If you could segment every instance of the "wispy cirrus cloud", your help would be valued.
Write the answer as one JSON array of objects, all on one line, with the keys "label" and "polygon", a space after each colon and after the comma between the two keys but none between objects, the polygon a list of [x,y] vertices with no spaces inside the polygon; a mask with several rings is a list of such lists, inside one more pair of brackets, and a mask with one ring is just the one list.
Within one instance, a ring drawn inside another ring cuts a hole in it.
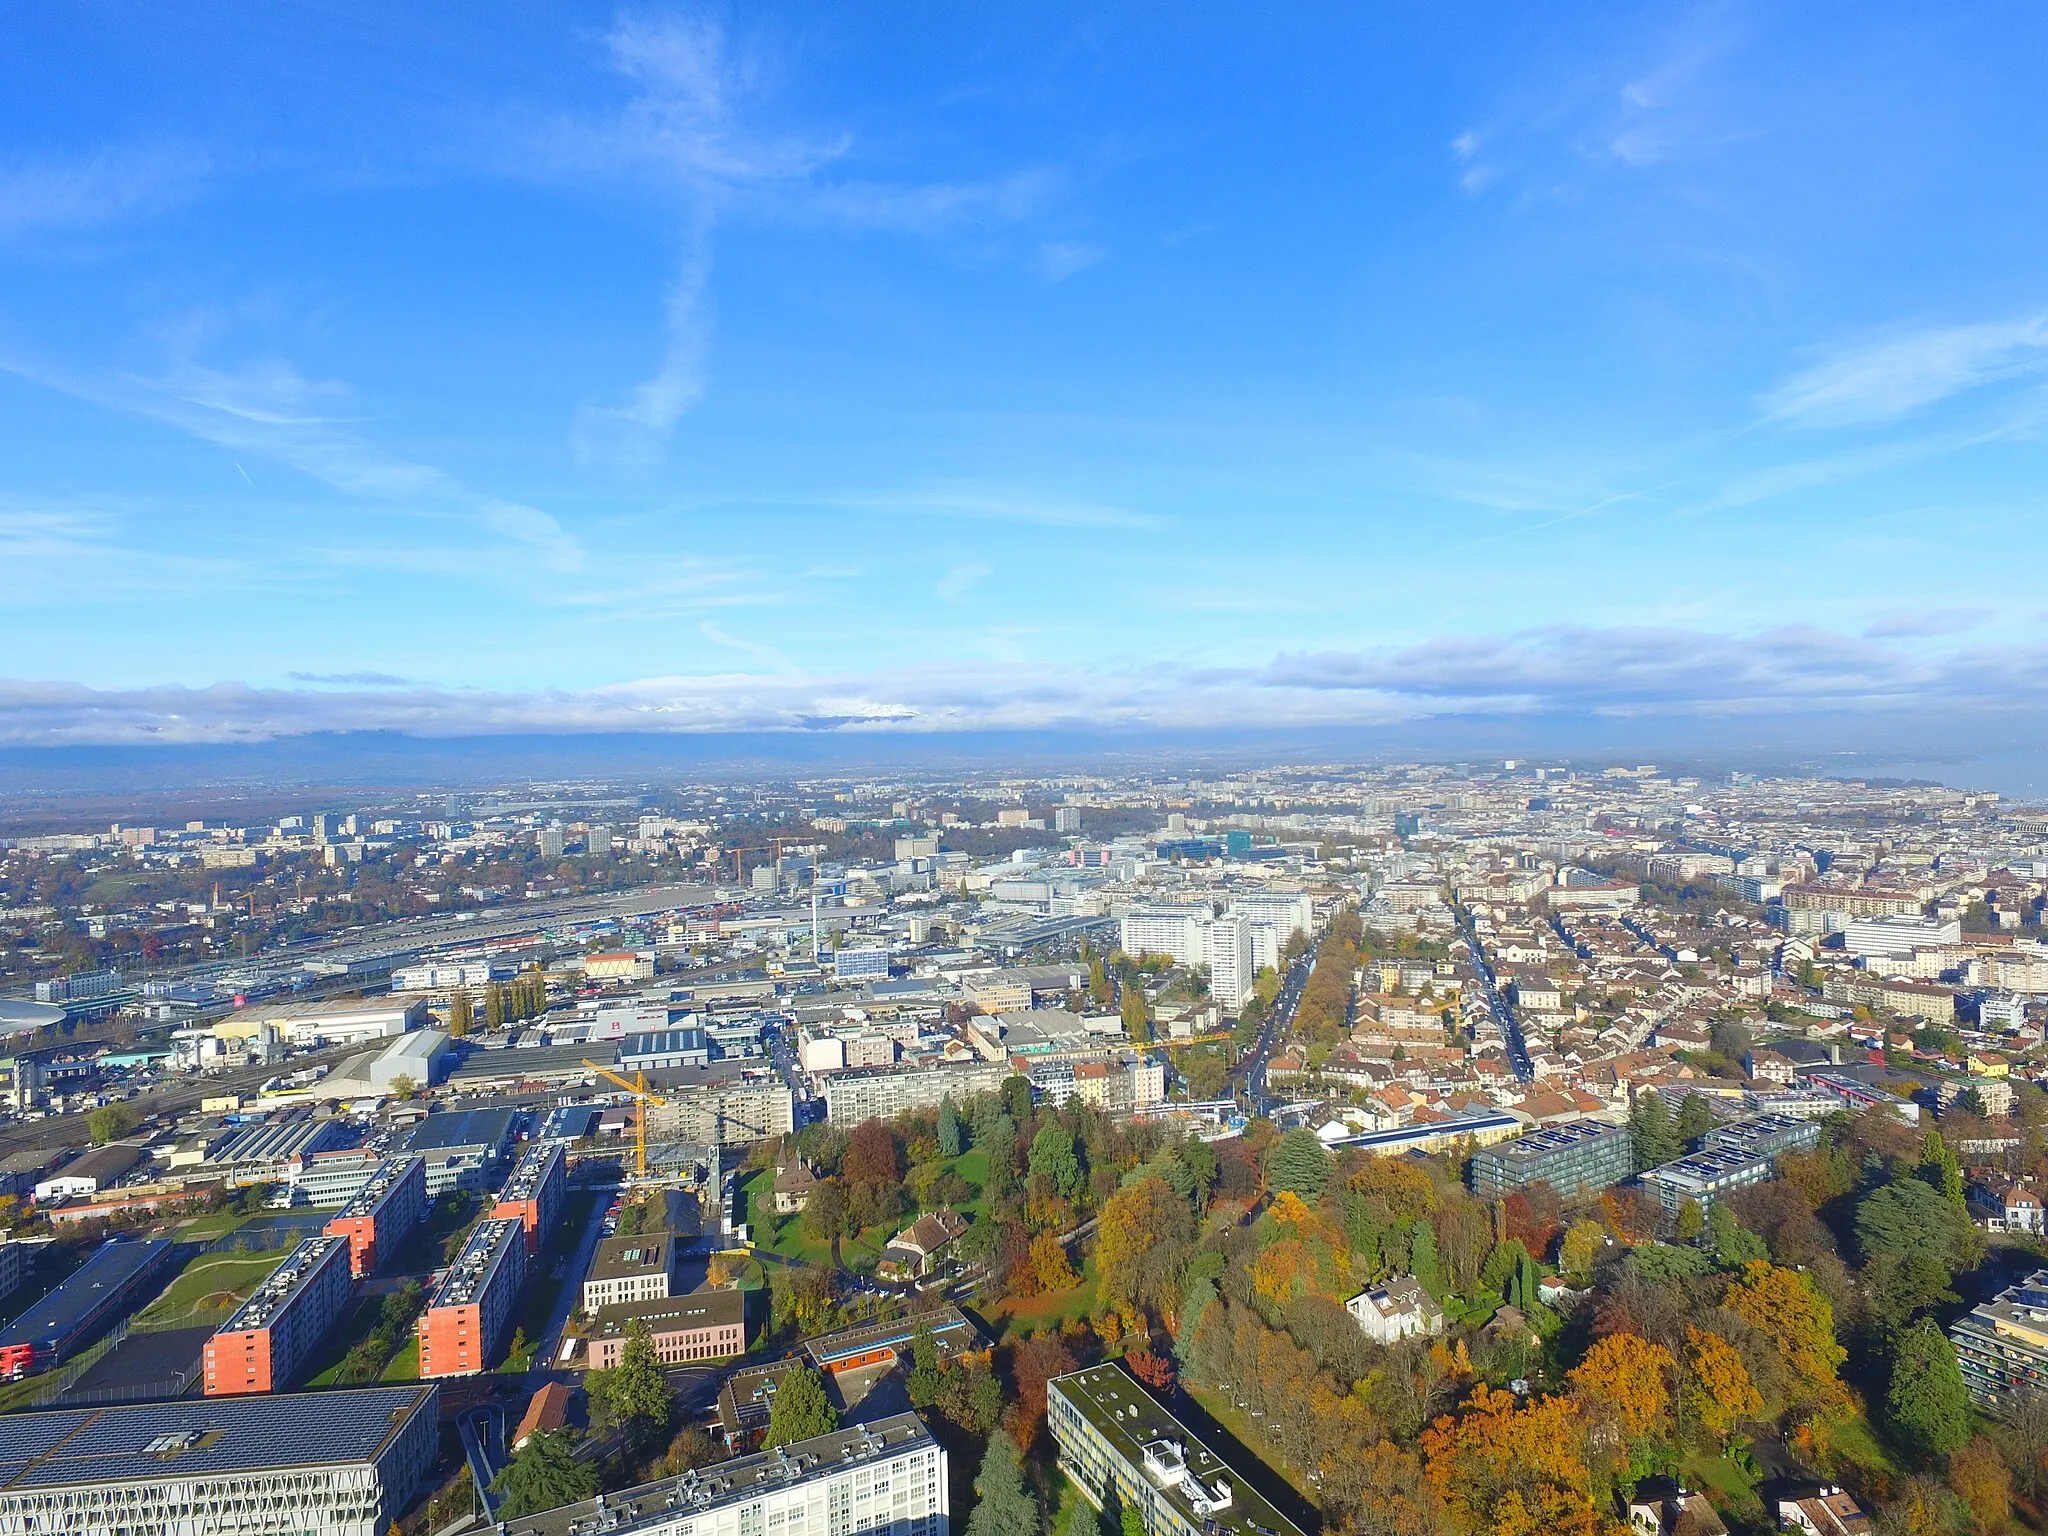
[{"label": "wispy cirrus cloud", "polygon": [[2048,369],[2048,312],[1997,321],[1920,329],[1847,346],[1785,380],[1763,398],[1763,408],[1770,419],[1810,427],[1869,425],[1895,420],[1960,394]]},{"label": "wispy cirrus cloud", "polygon": [[1036,496],[967,485],[822,499],[822,505],[886,515],[955,519],[973,522],[1012,523],[1047,527],[1111,529],[1153,529],[1167,526],[1167,518],[1111,504]]},{"label": "wispy cirrus cloud", "polygon": [[199,194],[212,169],[208,156],[188,146],[160,143],[110,146],[82,158],[21,160],[0,164],[0,241],[38,234],[93,231],[133,219],[153,216],[187,203]]},{"label": "wispy cirrus cloud", "polygon": [[954,566],[934,586],[933,593],[940,601],[954,605],[965,604],[971,598],[973,591],[992,571],[994,567],[982,562],[969,562]]},{"label": "wispy cirrus cloud", "polygon": [[[97,689],[69,681],[0,681],[0,744],[256,741],[323,731],[380,730],[439,738],[514,733],[886,730],[927,732],[1075,728],[1239,728],[1249,719],[1270,727],[1392,724],[1453,717],[1779,719],[1820,713],[2036,719],[2048,701],[2048,645],[2004,645],[1938,650],[1803,626],[1736,635],[1679,628],[1552,628],[1501,635],[1444,636],[1409,646],[1282,654],[1259,666],[1196,668],[1176,664],[1046,667],[999,647],[991,657],[844,675],[801,670],[671,675],[579,690],[482,690],[399,683],[275,688],[226,681],[212,686]],[[706,628],[707,640],[754,654],[760,645]]]},{"label": "wispy cirrus cloud", "polygon": [[551,514],[529,505],[479,492],[442,470],[381,448],[340,410],[351,392],[339,382],[308,380],[283,359],[261,358],[230,369],[203,364],[190,351],[175,349],[167,362],[155,370],[87,374],[0,351],[0,370],[109,409],[164,423],[228,450],[281,463],[350,496],[376,500],[413,515],[455,521],[499,544],[520,548],[558,572],[572,572],[583,567],[583,548]]},{"label": "wispy cirrus cloud", "polygon": [[[608,115],[551,120],[525,136],[514,174],[587,186],[593,179],[623,184],[676,204],[682,229],[677,270],[662,300],[662,357],[655,371],[615,403],[587,403],[575,413],[571,444],[583,461],[641,467],[660,457],[679,422],[703,399],[708,383],[716,231],[736,214],[783,223],[892,231],[937,240],[970,238],[984,248],[990,235],[1036,219],[1062,195],[1068,178],[1054,166],[1018,167],[983,179],[898,182],[831,171],[848,163],[856,142],[849,131],[788,128],[774,122],[775,63],[708,16],[621,13],[604,40],[608,61],[631,90],[624,104]],[[1102,247],[1076,240],[1045,240],[1029,247],[1023,258],[1041,277],[1057,282],[1104,258]]]}]

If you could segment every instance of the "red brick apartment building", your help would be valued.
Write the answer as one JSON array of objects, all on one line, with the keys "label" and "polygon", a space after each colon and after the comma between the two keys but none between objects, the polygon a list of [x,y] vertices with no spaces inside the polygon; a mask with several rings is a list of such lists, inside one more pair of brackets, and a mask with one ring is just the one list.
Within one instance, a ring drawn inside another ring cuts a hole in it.
[{"label": "red brick apartment building", "polygon": [[548,1141],[529,1143],[501,1191],[490,1214],[493,1219],[519,1219],[523,1224],[529,1256],[537,1253],[558,1216],[566,1189],[566,1154],[560,1142]]},{"label": "red brick apartment building", "polygon": [[476,1374],[488,1368],[512,1321],[525,1275],[526,1251],[523,1223],[516,1218],[485,1219],[476,1226],[457,1259],[444,1276],[416,1324],[421,1378]]},{"label": "red brick apartment building", "polygon": [[374,1272],[394,1251],[407,1234],[424,1218],[427,1202],[424,1156],[413,1156],[387,1161],[324,1227],[325,1235],[349,1239],[351,1272],[358,1280]]},{"label": "red brick apartment building", "polygon": [[322,1339],[349,1305],[353,1292],[347,1239],[323,1235],[302,1241],[208,1341],[203,1352],[204,1393],[211,1397],[275,1391],[289,1386]]}]

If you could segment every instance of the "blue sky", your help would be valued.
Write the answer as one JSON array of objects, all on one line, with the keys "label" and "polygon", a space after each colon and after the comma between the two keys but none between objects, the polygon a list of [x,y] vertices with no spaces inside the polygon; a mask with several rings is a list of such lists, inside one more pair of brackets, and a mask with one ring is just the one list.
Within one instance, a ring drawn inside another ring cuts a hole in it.
[{"label": "blue sky", "polygon": [[333,726],[427,731],[731,728],[843,722],[921,727],[1380,723],[1477,712],[1766,717],[1816,710],[2039,712],[2048,690],[2048,591],[2041,580],[2048,406],[2048,14],[2019,5],[1166,7],[493,7],[77,4],[0,15],[0,678],[0,741],[240,740]]}]

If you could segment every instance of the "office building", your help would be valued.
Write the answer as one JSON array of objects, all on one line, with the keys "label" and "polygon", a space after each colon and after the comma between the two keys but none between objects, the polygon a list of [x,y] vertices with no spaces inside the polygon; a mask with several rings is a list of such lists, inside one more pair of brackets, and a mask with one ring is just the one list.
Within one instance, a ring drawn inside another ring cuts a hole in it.
[{"label": "office building", "polygon": [[290,1385],[325,1335],[346,1310],[353,1293],[348,1239],[324,1236],[303,1240],[206,1343],[203,1354],[204,1393],[209,1397],[272,1392]]},{"label": "office building", "polygon": [[527,1251],[523,1224],[517,1219],[486,1219],[474,1227],[455,1261],[444,1274],[416,1324],[420,1376],[430,1378],[481,1373],[492,1364],[508,1335],[525,1275]]},{"label": "office building", "polygon": [[124,1536],[387,1536],[439,1454],[438,1393],[433,1386],[408,1385],[225,1401],[183,1400],[10,1414],[0,1418],[0,1530]]},{"label": "office building", "polygon": [[1641,1176],[1642,1185],[1657,1195],[1666,1212],[1675,1216],[1689,1199],[1706,1211],[1718,1197],[1736,1189],[1767,1181],[1776,1173],[1774,1156],[1735,1149],[1701,1151],[1646,1171]]},{"label": "office building", "polygon": [[1852,918],[1843,929],[1843,947],[1849,955],[1865,958],[1877,958],[1912,955],[1917,949],[1955,946],[1961,942],[1961,920],[1932,918],[1916,915],[1887,915]]},{"label": "office building", "polygon": [[492,1189],[515,1141],[518,1112],[511,1109],[476,1109],[438,1112],[421,1121],[406,1141],[406,1150],[426,1158],[427,1195],[432,1199],[459,1188],[481,1192]]},{"label": "office building", "polygon": [[825,1078],[821,1086],[830,1122],[851,1126],[871,1118],[889,1119],[910,1110],[935,1108],[948,1096],[961,1105],[973,1094],[998,1090],[1013,1073],[1007,1062],[915,1068],[893,1068],[839,1073]]},{"label": "office building", "polygon": [[677,1256],[675,1234],[662,1231],[613,1237],[601,1241],[582,1287],[582,1309],[593,1314],[605,1307],[624,1303],[669,1297],[675,1289]]},{"label": "office building", "polygon": [[1967,1389],[1980,1407],[1994,1413],[2015,1394],[2048,1392],[2048,1269],[2037,1270],[1958,1319],[1949,1329]]},{"label": "office building", "polygon": [[393,969],[391,984],[393,992],[420,992],[450,994],[461,989],[481,990],[511,974],[510,967],[503,962],[485,958],[462,960],[445,958]]},{"label": "office building", "polygon": [[1627,1127],[1588,1121],[1580,1121],[1544,1127],[1479,1151],[1470,1163],[1470,1181],[1475,1192],[1485,1198],[1498,1199],[1537,1183],[1545,1183],[1563,1197],[1572,1198],[1589,1195],[1626,1180],[1633,1170],[1632,1140]]},{"label": "office building", "polygon": [[1177,1420],[1116,1363],[1106,1363],[1056,1378],[1048,1386],[1048,1423],[1057,1445],[1059,1466],[1087,1498],[1100,1509],[1112,1493],[1123,1511],[1136,1513],[1147,1536],[1302,1536],[1301,1530],[1264,1499],[1239,1472]]},{"label": "office building", "polygon": [[1765,1113],[1716,1127],[1706,1133],[1702,1140],[1703,1149],[1775,1157],[1788,1152],[1813,1149],[1819,1145],[1821,1129],[1816,1119],[1789,1114]]},{"label": "office building", "polygon": [[417,1155],[386,1160],[323,1228],[325,1235],[349,1239],[351,1274],[359,1280],[375,1271],[424,1217],[427,1206],[425,1159]]},{"label": "office building", "polygon": [[588,1337],[588,1364],[595,1370],[618,1365],[632,1325],[645,1324],[658,1357],[668,1365],[733,1357],[745,1352],[744,1292],[729,1288],[603,1306],[599,1309]]},{"label": "office building", "polygon": [[607,1536],[746,1536],[790,1532],[806,1536],[853,1536],[857,1533],[881,1533],[885,1536],[947,1536],[949,1511],[947,1454],[916,1414],[905,1413],[722,1462],[542,1514],[511,1521],[499,1528],[507,1536],[563,1536],[570,1531],[604,1531]]},{"label": "office building", "polygon": [[490,1213],[494,1219],[518,1219],[524,1226],[528,1255],[537,1253],[554,1227],[566,1192],[567,1164],[565,1149],[559,1141],[548,1140],[529,1143],[499,1194]]},{"label": "office building", "polygon": [[833,954],[834,976],[843,981],[885,980],[889,977],[890,953],[884,946],[845,946]]},{"label": "office building", "polygon": [[156,1286],[170,1264],[173,1244],[167,1239],[115,1240],[104,1242],[81,1267],[0,1330],[0,1375],[10,1380],[58,1365],[88,1344],[104,1329],[137,1307]]}]

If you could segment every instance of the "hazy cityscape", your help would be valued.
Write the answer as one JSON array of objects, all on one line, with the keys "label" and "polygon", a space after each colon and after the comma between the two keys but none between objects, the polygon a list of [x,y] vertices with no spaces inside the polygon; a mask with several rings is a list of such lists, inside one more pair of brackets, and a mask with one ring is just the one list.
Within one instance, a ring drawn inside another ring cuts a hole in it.
[{"label": "hazy cityscape", "polygon": [[461,8],[350,0],[0,9],[0,1536],[1998,1536],[2048,1531],[2048,289],[2048,12],[1987,4],[1214,7],[629,0]]}]

